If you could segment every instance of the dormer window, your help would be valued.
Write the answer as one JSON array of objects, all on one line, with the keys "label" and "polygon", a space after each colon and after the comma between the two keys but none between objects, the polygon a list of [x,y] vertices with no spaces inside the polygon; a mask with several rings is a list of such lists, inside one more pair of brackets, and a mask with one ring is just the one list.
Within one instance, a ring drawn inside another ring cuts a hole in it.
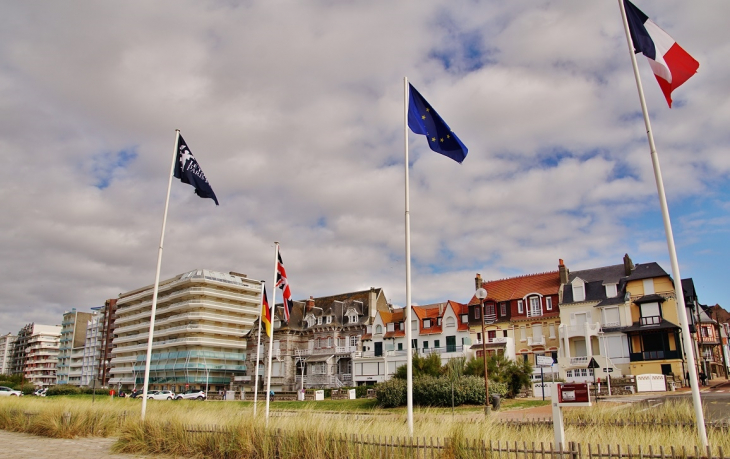
[{"label": "dormer window", "polygon": [[609,298],[613,298],[617,296],[617,285],[615,284],[607,284],[605,285],[605,289],[606,297]]},{"label": "dormer window", "polygon": [[443,318],[439,317],[437,319],[437,326],[441,326],[442,324],[442,319]]},{"label": "dormer window", "polygon": [[331,324],[332,322],[332,317],[333,316],[330,315],[326,316],[326,322],[327,324]]},{"label": "dormer window", "polygon": [[316,321],[315,317],[314,316],[310,314],[311,315],[308,315],[306,319],[307,327],[311,328],[312,327],[315,325]]},{"label": "dormer window", "polygon": [[322,325],[323,321],[323,319],[321,316],[317,318],[317,325]]},{"label": "dormer window", "polygon": [[404,323],[405,322],[399,322],[399,329],[400,331],[404,331],[405,328]]},{"label": "dormer window", "polygon": [[462,316],[461,314],[461,323],[466,324],[468,323],[468,316],[467,314],[463,314]]},{"label": "dormer window", "polygon": [[523,300],[518,300],[517,303],[518,309],[518,313],[522,314],[524,311],[524,307]]},{"label": "dormer window", "polygon": [[388,323],[387,326],[387,331],[389,332],[393,332],[394,330],[394,323]]},{"label": "dormer window", "polygon": [[545,298],[546,310],[552,310],[552,299],[551,297],[547,297]]},{"label": "dormer window", "polygon": [[431,328],[431,319],[424,319],[423,322],[423,328]]},{"label": "dormer window", "polygon": [[382,334],[382,325],[378,324],[376,327],[376,334]]},{"label": "dormer window", "polygon": [[580,302],[585,300],[585,288],[583,280],[579,278],[573,280],[572,284],[573,302]]}]

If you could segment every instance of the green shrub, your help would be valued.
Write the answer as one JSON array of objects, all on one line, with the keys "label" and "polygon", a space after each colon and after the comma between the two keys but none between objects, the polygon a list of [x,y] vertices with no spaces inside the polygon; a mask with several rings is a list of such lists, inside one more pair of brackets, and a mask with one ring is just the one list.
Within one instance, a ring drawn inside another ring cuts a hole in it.
[{"label": "green shrub", "polygon": [[[442,374],[441,359],[439,355],[434,353],[429,355],[428,357],[422,357],[415,353],[412,358],[413,378],[417,378],[421,376],[438,376]],[[396,373],[392,377],[405,380],[407,379],[407,365],[402,365],[396,369]]]},{"label": "green shrub", "polygon": [[20,390],[24,395],[29,395],[33,393],[36,389],[36,388],[33,384],[29,383],[25,383],[19,386],[16,386],[16,390]]},{"label": "green shrub", "polygon": [[81,389],[78,387],[66,384],[63,384],[50,387],[46,393],[46,396],[67,395],[78,395],[82,393]]},{"label": "green shrub", "polygon": [[379,406],[386,408],[398,407],[407,404],[406,395],[407,384],[405,380],[396,378],[393,378],[388,381],[377,385],[375,388],[376,396]]}]

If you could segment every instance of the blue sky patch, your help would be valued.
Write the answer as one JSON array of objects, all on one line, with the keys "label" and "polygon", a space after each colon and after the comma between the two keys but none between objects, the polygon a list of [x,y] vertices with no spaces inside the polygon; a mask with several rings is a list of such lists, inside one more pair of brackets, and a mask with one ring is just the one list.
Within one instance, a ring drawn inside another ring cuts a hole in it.
[{"label": "blue sky patch", "polygon": [[127,149],[114,152],[106,152],[98,154],[92,158],[91,172],[95,179],[94,186],[100,189],[104,189],[109,186],[114,175],[118,169],[125,169],[138,155],[136,151],[136,147],[132,147]]}]

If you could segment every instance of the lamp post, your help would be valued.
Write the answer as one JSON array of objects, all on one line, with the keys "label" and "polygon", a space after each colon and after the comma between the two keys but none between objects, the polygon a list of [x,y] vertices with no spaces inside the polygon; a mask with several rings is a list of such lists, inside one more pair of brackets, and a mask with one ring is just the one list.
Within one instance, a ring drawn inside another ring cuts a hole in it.
[{"label": "lamp post", "polygon": [[484,407],[485,416],[488,416],[490,412],[489,399],[488,374],[486,350],[486,340],[484,315],[485,311],[484,300],[487,296],[487,290],[483,288],[479,288],[474,295],[480,300],[481,314],[482,340],[482,345],[484,369],[485,391],[485,409]]}]

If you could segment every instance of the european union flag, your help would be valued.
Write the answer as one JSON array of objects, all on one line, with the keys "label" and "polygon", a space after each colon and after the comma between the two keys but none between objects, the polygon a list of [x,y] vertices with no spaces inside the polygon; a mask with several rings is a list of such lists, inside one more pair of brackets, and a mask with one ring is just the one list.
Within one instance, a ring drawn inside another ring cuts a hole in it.
[{"label": "european union flag", "polygon": [[194,156],[193,156],[181,135],[178,135],[178,141],[177,156],[174,169],[174,176],[183,182],[192,185],[195,189],[195,193],[202,198],[211,198],[218,205],[218,201],[216,196],[203,172]]},{"label": "european union flag", "polygon": [[432,107],[414,87],[409,83],[410,91],[408,117],[408,126],[415,134],[426,135],[430,148],[434,151],[450,158],[460,163],[464,160],[468,152],[467,148]]}]

